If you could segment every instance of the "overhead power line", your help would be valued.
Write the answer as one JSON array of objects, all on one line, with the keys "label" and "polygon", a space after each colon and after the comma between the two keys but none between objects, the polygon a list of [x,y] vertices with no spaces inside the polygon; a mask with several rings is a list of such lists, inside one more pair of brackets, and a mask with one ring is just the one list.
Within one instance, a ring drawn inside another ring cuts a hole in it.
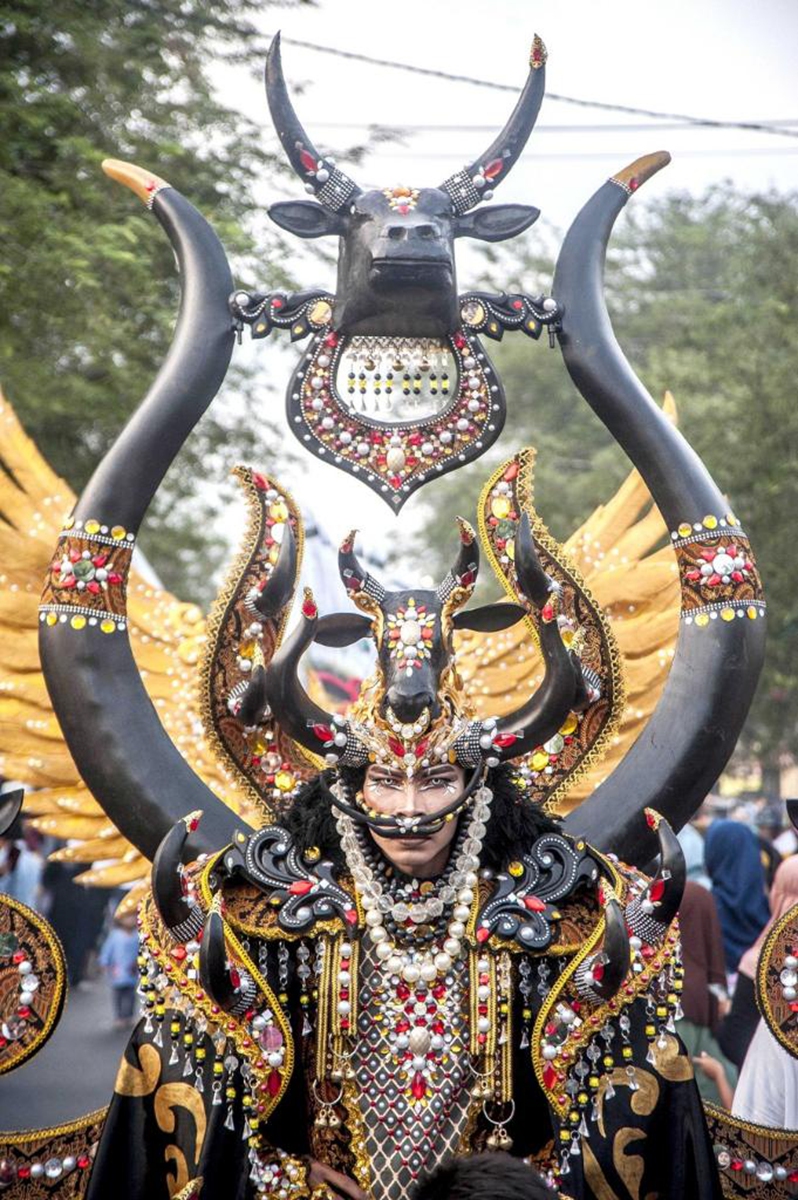
[{"label": "overhead power line", "polygon": [[[764,122],[721,120],[678,113],[669,113],[631,106],[573,97],[548,91],[548,99],[577,106],[649,117],[655,119],[678,122],[710,128],[729,128],[760,132],[790,138],[798,138],[798,130]],[[490,80],[375,57],[295,38],[283,37],[285,43],[333,56],[425,76],[496,90],[517,93],[517,87]]]}]

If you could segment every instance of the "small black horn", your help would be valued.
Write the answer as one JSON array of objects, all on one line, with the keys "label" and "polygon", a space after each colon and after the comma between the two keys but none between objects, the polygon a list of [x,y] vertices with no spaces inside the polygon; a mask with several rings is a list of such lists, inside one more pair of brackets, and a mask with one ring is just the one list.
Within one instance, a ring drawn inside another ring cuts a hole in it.
[{"label": "small black horn", "polygon": [[257,994],[257,988],[250,975],[242,970],[233,971],[229,968],[223,918],[221,914],[221,898],[217,895],[205,921],[199,952],[199,973],[202,986],[212,1001],[230,1015],[241,1015],[249,1010]]},{"label": "small black horn", "polygon": [[277,560],[264,588],[255,600],[253,605],[260,616],[267,620],[276,620],[291,601],[296,583],[298,557],[297,552],[296,541],[290,521],[286,520],[283,527],[284,533]]},{"label": "small black horn", "polygon": [[478,575],[480,559],[479,547],[474,529],[464,518],[457,516],[459,530],[460,544],[454,564],[436,590],[437,597],[443,602],[451,595],[455,588],[464,588],[470,595],[474,588]]},{"label": "small black horn", "polygon": [[202,927],[203,920],[202,908],[187,899],[183,889],[181,868],[184,849],[190,834],[197,830],[202,813],[200,809],[178,820],[162,840],[154,857],[151,876],[153,898],[160,917],[174,939],[179,942],[187,942],[196,937]]},{"label": "small black horn", "polygon": [[628,976],[631,963],[631,951],[629,937],[623,912],[616,898],[609,898],[604,905],[605,931],[601,949],[584,960],[575,973],[575,984],[581,996],[594,1003],[600,1001],[606,1003],[614,997]]},{"label": "small black horn", "polygon": [[354,552],[354,547],[357,530],[352,530],[340,545],[338,555],[338,565],[340,577],[349,596],[360,592],[366,592],[375,600],[380,603],[385,599],[386,591],[382,584],[361,565]]},{"label": "small black horn", "polygon": [[464,213],[478,204],[488,192],[504,180],[522,152],[535,124],[545,91],[545,67],[547,52],[542,40],[535,34],[533,40],[529,61],[530,73],[509,120],[499,135],[479,158],[446,180],[441,186],[449,195],[458,214]]},{"label": "small black horn", "polygon": [[686,880],[686,864],[683,849],[669,822],[652,808],[646,808],[645,815],[649,826],[656,831],[660,850],[660,865],[656,875],[647,889],[649,900],[654,904],[653,917],[665,926],[669,925],[677,913],[682,901]]},{"label": "small black horn", "polygon": [[281,36],[278,32],[273,39],[268,52],[265,73],[267,99],[275,129],[292,168],[325,207],[337,212],[346,207],[360,190],[353,180],[337,169],[331,160],[321,157],[300,122],[289,97],[281,62]]}]

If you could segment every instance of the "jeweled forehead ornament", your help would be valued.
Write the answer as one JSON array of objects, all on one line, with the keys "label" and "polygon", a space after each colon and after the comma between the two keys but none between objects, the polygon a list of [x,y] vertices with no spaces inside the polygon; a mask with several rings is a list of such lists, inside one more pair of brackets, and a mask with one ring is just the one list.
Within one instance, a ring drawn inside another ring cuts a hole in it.
[{"label": "jeweled forehead ornament", "polygon": [[[522,518],[516,541],[516,569],[521,603],[496,603],[473,609],[464,608],[477,580],[479,553],[474,531],[467,522],[459,520],[460,549],[450,570],[436,589],[390,592],[358,562],[352,533],[346,538],[339,552],[339,570],[350,596],[364,614],[343,613],[320,617],[312,596],[306,592],[301,620],[267,668],[257,668],[241,704],[247,721],[252,723],[266,706],[281,713],[281,725],[292,738],[332,766],[361,768],[373,762],[410,777],[439,763],[455,763],[472,773],[526,753],[556,733],[569,713],[583,706],[588,695],[578,658],[563,642],[557,620],[559,591],[536,557],[528,517]],[[534,609],[540,614],[540,649],[545,668],[543,680],[527,702],[506,716],[481,720],[474,718],[454,662],[453,635],[456,629],[498,631],[516,623]],[[342,645],[371,635],[377,650],[376,674],[366,681],[349,718],[328,713],[312,700],[299,682],[298,669],[303,654],[315,639],[325,644]]]}]

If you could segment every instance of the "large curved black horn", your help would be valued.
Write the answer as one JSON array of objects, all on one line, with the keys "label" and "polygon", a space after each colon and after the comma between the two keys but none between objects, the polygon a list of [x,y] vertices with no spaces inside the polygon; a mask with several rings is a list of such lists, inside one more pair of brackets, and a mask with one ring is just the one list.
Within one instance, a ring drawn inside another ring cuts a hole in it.
[{"label": "large curved black horn", "polygon": [[125,619],[124,582],[136,533],[152,497],[188,435],[213,399],[226,373],[234,342],[227,301],[234,286],[225,253],[213,230],[190,203],[164,181],[133,165],[111,161],[104,163],[105,172],[127,186],[149,204],[176,251],[182,284],[180,313],[171,349],[147,396],[96,471],[79,500],[59,543],[62,551],[100,545],[118,562],[117,584],[93,601],[111,612],[97,609],[88,592],[68,593],[46,587],[40,627],[40,649],[43,671],[53,706],[79,772],[101,805],[123,834],[151,859],[168,830],[189,811],[201,808],[205,815],[200,836],[192,835],[192,853],[216,849],[231,839],[234,815],[196,775],[168,737],[147,694],[132,655]]},{"label": "large curved black horn", "polygon": [[3,794],[0,798],[0,836],[3,836],[12,825],[19,814],[22,807],[25,790],[20,788]]},{"label": "large curved black horn", "polygon": [[542,40],[535,33],[529,57],[530,72],[516,105],[505,127],[484,153],[470,164],[446,180],[441,186],[449,195],[458,214],[465,213],[485,198],[487,193],[504,180],[522,152],[536,121],[545,91],[545,67],[547,52]]},{"label": "large curved black horn", "polygon": [[472,593],[476,583],[479,570],[480,554],[476,533],[468,521],[458,515],[457,520],[460,542],[456,559],[452,567],[436,590],[437,597],[444,603],[456,588],[464,589],[468,595],[463,600],[463,604]]},{"label": "large curved black horn", "polygon": [[267,99],[274,126],[287,157],[295,172],[326,207],[334,211],[342,211],[361,190],[352,180],[336,168],[332,160],[320,156],[300,122],[289,97],[281,63],[281,36],[278,32],[273,39],[268,52],[265,73]]},{"label": "large curved black horn", "polygon": [[559,595],[552,581],[542,568],[535,552],[528,515],[523,514],[515,540],[515,564],[519,588],[528,601],[542,611],[539,631],[540,649],[545,665],[544,679],[535,692],[523,706],[498,720],[491,753],[502,759],[517,757],[543,743],[557,732],[572,709],[577,696],[581,673],[578,662],[565,645],[560,634],[557,617]]},{"label": "large curved black horn", "polygon": [[357,530],[352,530],[340,545],[338,555],[338,566],[341,579],[348,594],[353,595],[364,592],[379,604],[385,599],[386,591],[382,584],[361,565],[354,552],[354,547]]},{"label": "large curved black horn", "polygon": [[[663,813],[678,830],[697,809],[728,761],[749,708],[762,663],[765,631],[760,601],[719,609],[684,613],[669,678],[651,720],[618,767],[565,822],[565,829],[628,862],[643,864],[655,854],[654,839],[643,814],[647,806]],[[625,450],[647,484],[677,547],[725,531],[738,535],[740,531],[723,495],[696,454],[660,411],[633,372],[614,337],[603,293],[603,269],[607,242],[617,216],[637,187],[670,161],[665,152],[642,158],[604,184],[578,214],[562,246],[552,290],[565,309],[560,340],[566,365],[578,389]]]},{"label": "large curved black horn", "polygon": [[199,955],[199,972],[202,985],[208,996],[219,1008],[233,1015],[242,1015],[250,1008],[257,994],[256,984],[244,970],[232,970],[229,965],[220,900],[217,895],[204,923]]},{"label": "large curved black horn", "polygon": [[151,874],[153,899],[162,921],[176,941],[185,942],[195,938],[203,926],[203,914],[200,906],[188,900],[183,889],[181,867],[189,835],[197,829],[202,813],[198,810],[177,821],[161,842],[154,859]]},{"label": "large curved black horn", "polygon": [[290,737],[310,751],[338,761],[345,753],[347,744],[347,722],[323,709],[310,698],[298,679],[299,664],[304,653],[314,640],[318,624],[318,611],[310,589],[306,588],[302,608],[301,622],[283,644],[266,671],[263,683],[267,702],[273,712],[280,713],[280,726]]}]

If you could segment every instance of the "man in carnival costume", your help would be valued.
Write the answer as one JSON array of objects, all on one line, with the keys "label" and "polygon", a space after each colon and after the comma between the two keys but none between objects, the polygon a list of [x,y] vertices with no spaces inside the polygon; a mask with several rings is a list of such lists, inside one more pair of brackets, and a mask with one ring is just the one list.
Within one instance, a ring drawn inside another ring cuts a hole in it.
[{"label": "man in carnival costume", "polygon": [[[337,293],[238,293],[216,235],[182,195],[144,169],[111,160],[105,170],[139,195],[162,224],[180,259],[183,299],[174,345],[153,387],[65,521],[49,571],[40,616],[40,654],[50,696],[78,770],[108,817],[152,867],[152,885],[141,906],[143,1019],[126,1051],[88,1185],[88,1199],[300,1200],[309,1194],[404,1200],[442,1162],[483,1152],[511,1151],[572,1200],[713,1199],[721,1187],[690,1063],[676,1033],[682,977],[675,920],[685,871],[673,829],[688,820],[732,753],[762,661],[764,601],[747,538],[704,466],[636,379],[613,337],[601,287],[604,250],[618,212],[668,155],[649,155],[611,177],[582,209],[563,243],[551,298],[456,292],[453,243],[461,235],[497,242],[528,228],[538,211],[522,204],[483,207],[522,151],[542,100],[546,49],[534,39],[528,81],[506,126],[485,153],[436,188],[364,190],[315,150],[289,102],[276,38],[266,67],[269,104],[286,155],[316,200],[275,204],[271,216],[301,237],[341,237]],[[299,573],[303,529],[295,504],[272,478],[239,468],[252,511],[247,544],[207,623],[200,687],[205,736],[223,774],[193,769],[159,720],[130,649],[125,587],[137,530],[166,470],[218,389],[242,326],[263,338],[278,326],[311,340],[288,387],[288,420],[308,450],[369,485],[397,512],[413,491],[484,452],[505,422],[504,393],[478,338],[517,328],[535,339],[548,326],[580,391],[628,453],[661,516],[651,543],[668,531],[678,569],[682,620],[667,681],[598,788],[559,826],[541,806],[610,744],[625,707],[617,644],[604,614],[533,512],[529,453],[518,453],[494,474],[480,501],[480,540],[509,600],[468,609],[479,566],[478,539],[463,520],[454,565],[437,587],[389,591],[359,563],[350,534],[339,551],[340,578],[358,610],[321,616],[307,591],[295,631],[282,640]],[[371,637],[378,665],[347,716],[330,713],[299,684],[300,659],[313,643],[341,647]],[[477,652],[467,685],[455,659],[455,635],[498,633],[521,629],[521,705],[499,694],[494,716],[485,715]],[[543,676],[534,687],[526,642],[539,654]],[[653,877],[637,869],[660,852]]]}]

